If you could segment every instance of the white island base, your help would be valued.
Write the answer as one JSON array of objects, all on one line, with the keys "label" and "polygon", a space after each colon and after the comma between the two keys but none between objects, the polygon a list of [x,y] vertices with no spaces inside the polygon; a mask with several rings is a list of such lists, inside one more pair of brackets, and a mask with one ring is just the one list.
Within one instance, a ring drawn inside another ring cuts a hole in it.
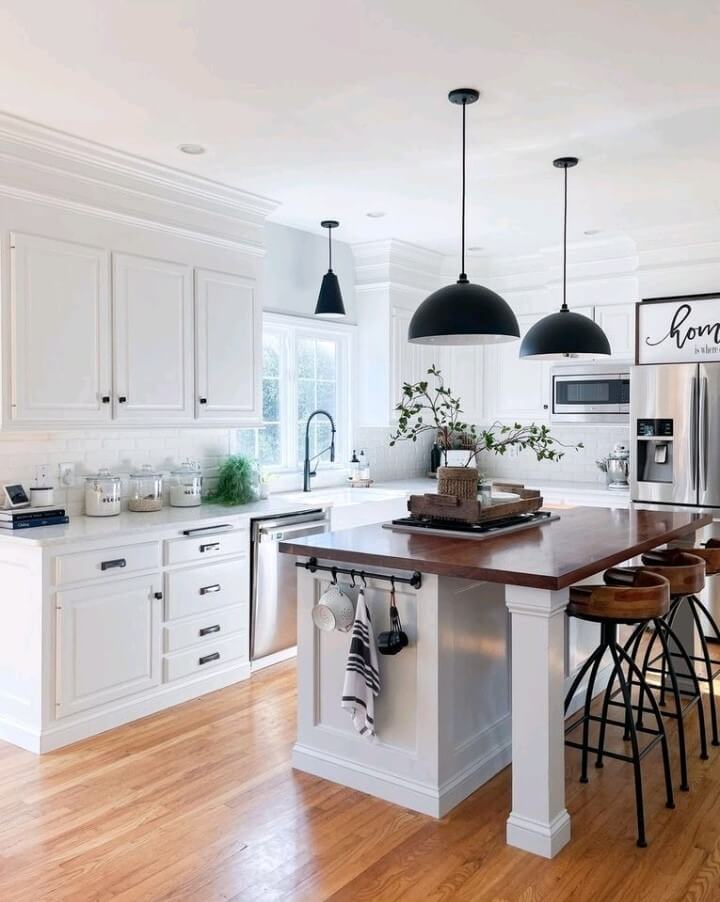
[{"label": "white island base", "polygon": [[[529,591],[496,584],[423,574],[421,589],[397,585],[397,608],[411,643],[396,656],[379,656],[381,691],[375,709],[377,736],[373,742],[354,733],[349,714],[340,704],[350,633],[317,631],[311,619],[311,609],[329,583],[328,573],[298,570],[298,738],[292,756],[296,768],[437,818],[445,814],[511,762],[511,698],[510,607],[515,594]],[[549,631],[559,632],[548,644],[562,650],[556,672],[548,675],[548,685],[528,694],[522,718],[547,720],[552,693],[569,685],[571,675],[598,643],[597,625],[572,621],[566,639],[564,608],[568,593],[529,593],[549,601],[557,595],[557,612],[546,611],[540,618]],[[376,636],[389,628],[390,583],[370,580],[366,594]],[[549,856],[569,839],[569,817],[559,805],[566,822],[555,824],[546,840],[512,843]],[[509,831],[535,830],[515,813],[508,826]],[[538,747],[538,778],[547,772],[547,750]],[[562,780],[563,748],[560,744],[558,773]],[[608,673],[599,673],[597,687],[603,688]]]}]

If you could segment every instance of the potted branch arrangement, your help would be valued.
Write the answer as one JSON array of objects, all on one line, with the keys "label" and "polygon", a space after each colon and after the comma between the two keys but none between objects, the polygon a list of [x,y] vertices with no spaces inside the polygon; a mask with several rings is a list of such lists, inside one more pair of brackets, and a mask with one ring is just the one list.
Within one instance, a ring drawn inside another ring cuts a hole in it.
[{"label": "potted branch arrangement", "polygon": [[[429,380],[403,384],[402,400],[395,407],[398,414],[397,428],[390,438],[391,447],[401,441],[417,441],[420,434],[433,432],[440,447],[443,465],[438,468],[438,496],[455,496],[460,501],[477,501],[479,473],[477,464],[479,455],[484,451],[504,456],[512,445],[521,450],[530,449],[538,460],[559,461],[565,454],[559,447],[568,447],[553,437],[546,425],[504,424],[497,422],[486,428],[479,428],[463,419],[461,402],[444,383],[441,371],[433,365],[426,373],[435,383],[431,386]],[[467,461],[461,466],[448,466],[448,451],[458,449],[467,452]],[[581,448],[583,444],[577,444],[574,448]]]}]

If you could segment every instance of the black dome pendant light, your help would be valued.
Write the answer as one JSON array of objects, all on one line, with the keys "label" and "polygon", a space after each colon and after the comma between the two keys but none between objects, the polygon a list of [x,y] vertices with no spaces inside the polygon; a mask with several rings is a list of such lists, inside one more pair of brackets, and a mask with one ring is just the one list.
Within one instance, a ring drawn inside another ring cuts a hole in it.
[{"label": "black dome pendant light", "polygon": [[461,270],[457,282],[439,289],[426,298],[417,309],[410,322],[408,340],[413,343],[437,345],[471,345],[509,341],[520,337],[520,330],[514,313],[505,300],[488,288],[470,283],[465,271],[466,106],[477,101],[480,95],[476,89],[462,88],[450,91],[448,98],[452,103],[462,105],[462,205]]},{"label": "black dome pendant light", "polygon": [[332,229],[339,227],[339,222],[334,220],[323,220],[320,227],[328,229],[328,250],[329,258],[328,271],[323,278],[315,310],[315,316],[334,317],[341,317],[346,315],[338,278],[332,269]]},{"label": "black dome pendant light", "polygon": [[569,310],[566,299],[567,263],[567,170],[576,166],[579,161],[577,157],[563,157],[553,160],[553,166],[564,170],[563,264],[563,301],[559,312],[546,316],[535,324],[526,334],[522,341],[520,349],[520,357],[548,359],[587,356],[603,356],[611,354],[611,348],[606,335],[599,325],[588,317]]}]

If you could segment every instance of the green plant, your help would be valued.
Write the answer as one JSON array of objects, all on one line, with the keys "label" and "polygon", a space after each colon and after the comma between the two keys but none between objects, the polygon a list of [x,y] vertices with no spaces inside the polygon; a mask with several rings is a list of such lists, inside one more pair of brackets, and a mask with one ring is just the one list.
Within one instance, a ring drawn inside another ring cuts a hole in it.
[{"label": "green plant", "polygon": [[257,475],[255,462],[244,455],[230,455],[219,468],[216,488],[207,495],[207,500],[211,502],[226,505],[241,505],[256,500]]},{"label": "green plant", "polygon": [[582,444],[571,446],[565,445],[552,436],[547,426],[532,424],[525,426],[519,423],[511,425],[496,422],[485,430],[463,421],[461,401],[444,384],[441,371],[433,365],[426,373],[436,381],[432,388],[426,379],[415,383],[404,383],[402,399],[395,408],[398,413],[398,425],[389,443],[392,447],[399,441],[417,441],[418,436],[429,431],[435,433],[443,455],[443,461],[447,466],[447,452],[455,446],[468,452],[468,459],[464,466],[477,465],[477,456],[485,450],[502,456],[512,446],[533,451],[538,460],[560,460],[565,454],[555,446],[581,448]]}]

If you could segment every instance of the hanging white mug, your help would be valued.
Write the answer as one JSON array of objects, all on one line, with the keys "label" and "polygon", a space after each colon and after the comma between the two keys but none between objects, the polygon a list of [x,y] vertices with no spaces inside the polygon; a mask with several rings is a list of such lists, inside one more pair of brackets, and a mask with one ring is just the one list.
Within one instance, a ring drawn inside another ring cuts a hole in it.
[{"label": "hanging white mug", "polygon": [[338,585],[332,584],[323,595],[313,609],[312,614],[313,622],[318,629],[329,632],[334,630],[347,631],[351,628],[355,614],[354,604],[350,598],[342,592]]}]

